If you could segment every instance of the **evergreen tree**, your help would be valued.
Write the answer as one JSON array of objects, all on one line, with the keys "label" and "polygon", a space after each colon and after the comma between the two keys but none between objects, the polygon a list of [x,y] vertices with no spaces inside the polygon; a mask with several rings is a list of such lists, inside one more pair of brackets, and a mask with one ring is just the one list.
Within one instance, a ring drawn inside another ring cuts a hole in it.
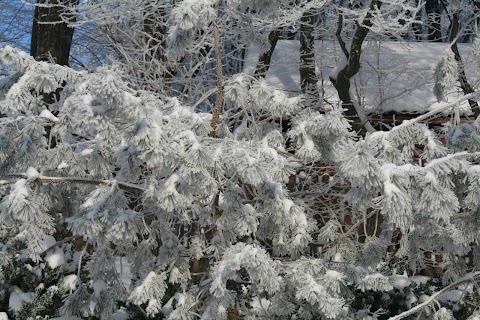
[{"label": "evergreen tree", "polygon": [[[294,96],[269,86],[264,78],[243,74],[223,74],[221,17],[239,26],[249,20],[265,26],[279,18],[284,23],[302,20],[312,11],[325,8],[327,1],[238,1],[179,0],[169,13],[168,49],[159,58],[147,51],[148,59],[171,59],[180,63],[183,56],[207,45],[215,62],[216,112],[201,112],[198,101],[186,102],[161,90],[143,87],[119,64],[105,65],[89,73],[35,59],[12,46],[0,49],[0,63],[8,75],[0,79],[0,112],[5,115],[0,122],[0,304],[12,319],[60,316],[107,319],[114,315],[125,318],[208,319],[399,319],[413,315],[426,319],[454,319],[462,309],[464,318],[476,319],[480,270],[479,225],[480,184],[478,122],[453,126],[444,145],[435,131],[421,121],[444,112],[457,112],[460,102],[478,98],[472,93],[383,132],[356,133],[365,123],[348,121],[363,117],[349,90],[350,81],[358,71],[363,42],[369,32],[390,34],[404,32],[406,14],[400,9],[407,5],[416,8],[410,1],[374,1],[342,12],[355,24],[352,42],[342,48],[346,61],[331,75],[344,107],[335,99],[320,111],[306,95]],[[453,50],[447,50],[435,73],[435,94],[443,101],[445,89],[455,83],[459,75]],[[442,269],[428,278],[408,277],[428,269]],[[59,98],[45,105],[44,96],[55,91]],[[290,124],[285,132],[281,121],[288,117]],[[334,169],[323,173],[322,163]],[[457,305],[448,299],[458,293]],[[412,160],[418,155],[424,166]]]}]

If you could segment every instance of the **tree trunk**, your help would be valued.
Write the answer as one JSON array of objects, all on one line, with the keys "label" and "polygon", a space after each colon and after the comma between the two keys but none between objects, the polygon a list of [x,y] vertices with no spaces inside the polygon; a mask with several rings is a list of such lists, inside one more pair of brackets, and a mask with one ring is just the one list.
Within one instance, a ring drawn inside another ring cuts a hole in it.
[{"label": "tree trunk", "polygon": [[254,78],[257,79],[261,78],[265,78],[269,68],[272,56],[281,33],[277,28],[276,30],[272,30],[269,34],[268,39],[269,49],[266,51],[260,54],[259,59],[254,72]]},{"label": "tree trunk", "polygon": [[160,6],[153,10],[146,10],[146,14],[144,18],[143,28],[145,33],[146,51],[147,49],[146,60],[153,61],[158,64],[159,63],[163,66],[162,70],[158,70],[158,74],[154,75],[156,80],[160,81],[167,82],[172,78],[174,71],[171,67],[169,67],[165,53],[167,34],[167,23],[166,19],[167,15],[165,7]]},{"label": "tree trunk", "polygon": [[426,0],[425,4],[425,8],[427,16],[428,40],[436,42],[442,42],[441,21],[441,16],[442,8],[439,0]]},{"label": "tree trunk", "polygon": [[[462,90],[466,95],[474,92],[473,88],[469,83],[466,76],[463,61],[459,52],[457,43],[458,39],[457,38],[460,26],[460,12],[457,10],[452,12],[452,20],[450,34],[450,40],[452,43],[451,48],[455,56],[457,63],[459,71],[459,80]],[[475,119],[480,115],[480,111],[477,103],[475,100],[469,99],[468,101],[471,108],[474,113]]]},{"label": "tree trunk", "polygon": [[315,65],[316,65],[315,59],[314,30],[315,14],[311,11],[306,11],[302,16],[300,22],[300,32],[299,36],[300,44],[300,67],[299,65],[301,91],[308,99],[307,103],[312,105],[318,102],[319,97],[317,85],[318,79],[316,75]]},{"label": "tree trunk", "polygon": [[[50,61],[51,58],[55,63],[62,65],[68,65],[74,30],[67,25],[62,19],[63,16],[75,22],[75,15],[70,16],[66,8],[75,8],[78,4],[80,0],[57,0],[53,1],[41,0],[37,0],[37,6],[35,7],[31,41],[31,54],[36,60],[43,61]],[[42,7],[46,4],[50,5],[47,7]]]},{"label": "tree trunk", "polygon": [[[361,109],[360,111],[361,106],[358,106],[359,110],[355,108],[356,101],[354,101],[350,94],[351,80],[360,70],[360,61],[363,43],[369,31],[369,29],[373,24],[371,20],[373,16],[372,12],[381,6],[381,2],[377,0],[372,0],[369,9],[366,14],[362,25],[358,25],[354,33],[349,51],[344,48],[342,49],[346,55],[348,62],[344,68],[338,72],[337,77],[331,77],[330,79],[336,89],[340,99],[342,102],[342,107],[347,110],[345,112],[345,117],[352,121],[352,129],[356,132],[362,135],[366,133],[366,126],[369,130],[374,131],[367,119],[362,119],[364,116]],[[342,20],[339,20],[337,34],[340,44],[344,43],[341,39]]]},{"label": "tree trunk", "polygon": [[[73,22],[76,20],[76,8],[79,4],[79,0],[55,0],[51,1],[45,0],[37,0],[37,5],[34,11],[34,17],[32,25],[32,29],[30,53],[38,61],[52,61],[60,65],[68,66],[73,37],[74,29],[69,27],[62,19],[62,17],[66,18]],[[46,107],[59,100],[60,94],[62,87],[58,87],[54,92],[42,94],[44,103]],[[46,126],[45,129],[50,148],[54,148],[57,142],[55,138],[51,136],[51,126]],[[74,14],[72,15],[66,10],[71,9]],[[48,7],[41,6],[48,4]]]},{"label": "tree trunk", "polygon": [[[148,51],[150,59],[156,59],[159,61],[166,61],[165,53],[166,39],[167,28],[166,27],[166,13],[164,8],[159,8],[153,12],[149,12],[149,15],[146,15],[144,19],[144,31],[148,36],[147,43]],[[157,18],[160,17],[161,21]]]}]

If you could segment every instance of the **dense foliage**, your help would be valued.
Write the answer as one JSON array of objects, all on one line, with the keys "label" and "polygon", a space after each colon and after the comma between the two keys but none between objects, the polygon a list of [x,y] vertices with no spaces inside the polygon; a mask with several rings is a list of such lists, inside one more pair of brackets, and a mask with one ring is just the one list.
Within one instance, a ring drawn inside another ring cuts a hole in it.
[{"label": "dense foliage", "polygon": [[[356,101],[350,101],[354,109],[344,109],[338,98],[321,102],[306,92],[297,97],[269,86],[263,78],[226,70],[225,80],[215,63],[245,44],[246,38],[230,46],[218,42],[234,38],[249,21],[264,27],[274,22],[284,27],[308,12],[326,9],[327,1],[240,1],[184,0],[167,9],[171,25],[163,58],[193,68],[200,60],[206,67],[204,77],[185,76],[193,70],[150,69],[163,63],[152,56],[141,62],[130,32],[119,23],[116,48],[126,47],[121,59],[87,72],[42,61],[9,46],[0,49],[0,64],[6,72],[0,83],[0,309],[14,319],[44,319],[59,316],[107,319],[145,318],[192,319],[399,319],[412,316],[419,319],[478,319],[478,287],[480,272],[480,141],[478,120],[460,124],[460,103],[478,100],[474,92],[450,102],[443,101],[462,71],[450,49],[437,64],[433,89],[442,106],[385,131],[357,132],[345,113],[360,108]],[[364,22],[370,32],[388,35],[405,30],[405,23],[421,6],[412,1],[392,1],[342,9],[352,28]],[[342,60],[331,76],[341,96],[340,82],[354,77],[356,46],[348,48],[350,64]],[[425,121],[443,112],[455,114],[444,143]],[[85,7],[80,13],[90,18],[96,8],[105,15],[116,3],[105,1],[106,6]],[[200,97],[194,86],[205,85],[216,98]],[[353,96],[339,98],[346,106]],[[478,42],[471,51],[478,56]]]}]

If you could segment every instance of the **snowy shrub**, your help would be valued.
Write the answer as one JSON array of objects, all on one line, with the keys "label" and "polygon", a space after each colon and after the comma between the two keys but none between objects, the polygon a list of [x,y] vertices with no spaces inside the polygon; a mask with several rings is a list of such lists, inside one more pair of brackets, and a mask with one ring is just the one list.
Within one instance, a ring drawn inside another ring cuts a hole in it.
[{"label": "snowy shrub", "polygon": [[[470,95],[385,131],[357,134],[338,99],[319,109],[302,96],[295,97],[269,86],[265,80],[244,74],[226,75],[225,85],[217,84],[218,98],[225,94],[226,103],[220,102],[218,113],[202,112],[177,97],[132,85],[123,69],[107,65],[87,73],[37,60],[11,47],[0,48],[0,63],[8,73],[0,82],[0,310],[13,319],[65,317],[88,319],[235,319],[402,319],[412,316],[422,319],[476,319],[480,260],[480,196],[479,143],[476,124],[462,124],[451,129],[445,146],[434,131],[420,120],[454,109]],[[216,1],[183,0],[174,7],[171,18],[178,25],[170,29],[168,57],[181,61],[182,53],[217,22]],[[386,18],[390,23],[385,30],[392,32],[399,22],[389,16],[411,1],[386,1],[384,6],[357,12],[354,19],[371,19],[370,29],[380,31]],[[291,1],[279,1],[275,11],[272,1],[230,1],[228,10],[253,10],[256,16],[276,17]],[[435,93],[442,101],[445,88],[454,84],[457,75],[451,51],[437,67]],[[307,1],[307,6],[291,12],[287,18],[297,20],[304,12],[325,5],[325,1]],[[217,42],[217,62],[222,63]]]},{"label": "snowy shrub", "polygon": [[[146,315],[162,314],[170,319],[192,319],[199,313],[206,319],[223,319],[233,304],[243,316],[266,318],[314,318],[343,319],[385,313],[382,307],[400,311],[414,307],[421,295],[431,295],[431,288],[421,292],[413,285],[405,285],[400,292],[395,290],[395,272],[411,272],[426,267],[426,252],[442,252],[441,267],[446,269],[443,280],[448,283],[466,274],[479,263],[476,251],[478,220],[474,218],[478,209],[477,170],[468,161],[476,153],[445,151],[427,126],[413,122],[358,140],[349,132],[349,125],[338,110],[306,117],[303,111],[294,116],[289,134],[297,151],[295,157],[285,152],[282,140],[274,139],[271,131],[247,127],[251,141],[208,137],[210,115],[199,113],[171,98],[161,98],[129,89],[114,72],[104,68],[89,74],[26,59],[13,59],[23,54],[11,48],[0,50],[0,61],[24,73],[7,91],[1,105],[6,116],[0,124],[5,148],[1,149],[2,165],[1,240],[2,300],[10,306],[8,311],[20,318],[58,308],[52,314],[107,318],[122,306],[134,313],[141,309]],[[328,223],[324,224],[317,218],[326,208],[305,192],[285,189],[288,179],[301,164],[314,160],[335,164],[339,180],[326,185],[318,180],[319,195],[343,187],[347,192],[332,204],[332,209],[343,203],[343,211],[328,213]],[[45,90],[61,86],[68,77],[68,82],[61,91],[56,114],[47,116],[40,99]],[[257,88],[237,86],[235,96],[249,97],[251,112],[263,112],[265,107],[254,99],[263,97]],[[408,160],[414,146],[425,141],[428,148],[428,164],[421,168]],[[40,66],[57,80],[32,89],[31,79]],[[365,229],[366,240],[358,243],[356,227],[375,217],[376,232]],[[397,252],[389,250],[393,233],[400,231],[401,238]],[[419,311],[445,318],[448,312],[429,307]],[[214,267],[197,267],[203,259]],[[462,135],[453,132],[451,145]],[[405,301],[403,305],[392,307],[400,297]],[[265,93],[276,95],[275,91],[264,86]],[[287,104],[277,112],[291,112]],[[463,260],[473,248],[472,260]],[[381,268],[386,263],[393,263],[390,268]],[[407,155],[391,157],[395,152]],[[47,135],[46,126],[53,127]]]}]

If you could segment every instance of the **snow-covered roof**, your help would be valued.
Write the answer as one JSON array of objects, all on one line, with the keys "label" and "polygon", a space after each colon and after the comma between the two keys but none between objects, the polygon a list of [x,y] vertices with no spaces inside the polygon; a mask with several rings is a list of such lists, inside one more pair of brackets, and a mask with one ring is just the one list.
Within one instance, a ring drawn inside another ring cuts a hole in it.
[{"label": "snow-covered roof", "polygon": [[[444,103],[437,103],[433,90],[433,81],[434,67],[442,58],[445,51],[450,45],[446,43],[402,42],[394,41],[369,41],[364,44],[362,56],[361,71],[352,81],[353,89],[360,97],[368,112],[385,112],[390,111],[415,113],[424,112],[441,107]],[[267,83],[275,88],[287,91],[296,96],[300,90],[300,76],[298,67],[300,43],[296,40],[282,40],[277,43],[266,79]],[[315,41],[317,72],[319,79],[319,87],[323,87],[324,97],[330,100],[338,100],[335,90],[329,80],[329,76],[337,65],[341,55],[341,51],[338,45],[331,41]],[[470,44],[459,44],[459,49],[466,66],[467,77],[471,85],[476,87],[479,79],[474,77],[479,65],[469,52]],[[253,74],[260,52],[259,48],[252,46],[248,51],[243,71],[248,74]],[[457,86],[450,91],[447,100],[452,101],[462,94],[461,89]]]}]

